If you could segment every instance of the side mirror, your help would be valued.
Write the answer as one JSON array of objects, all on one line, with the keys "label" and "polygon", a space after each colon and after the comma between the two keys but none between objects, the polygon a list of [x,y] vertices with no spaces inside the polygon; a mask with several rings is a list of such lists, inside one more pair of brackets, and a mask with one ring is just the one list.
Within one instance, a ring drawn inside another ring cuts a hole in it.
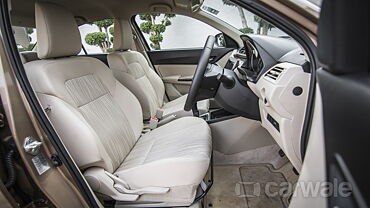
[{"label": "side mirror", "polygon": [[238,45],[235,40],[234,40],[228,36],[223,33],[217,33],[219,34],[215,35],[215,47],[221,48],[219,47],[226,48],[234,48],[234,49],[238,48]]},{"label": "side mirror", "polygon": [[216,40],[215,42],[215,46],[218,47],[226,47],[226,45],[225,38],[223,33],[217,33],[219,34],[215,35]]}]

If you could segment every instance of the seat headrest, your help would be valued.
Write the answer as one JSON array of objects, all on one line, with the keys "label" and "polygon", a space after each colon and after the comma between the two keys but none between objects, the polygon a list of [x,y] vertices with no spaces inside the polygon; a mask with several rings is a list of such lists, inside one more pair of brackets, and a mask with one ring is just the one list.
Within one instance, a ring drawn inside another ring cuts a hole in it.
[{"label": "seat headrest", "polygon": [[369,7],[369,1],[357,0],[345,1],[347,0],[324,0],[322,4],[318,30],[318,53],[319,59],[325,69],[336,74],[344,74],[364,72],[369,71],[369,18],[369,12],[367,11]]},{"label": "seat headrest", "polygon": [[54,58],[59,57],[77,55],[80,51],[82,45],[80,35],[77,24],[72,13],[63,7],[59,5],[49,3],[41,2],[37,2],[35,5],[35,15],[36,21],[37,41],[38,39],[37,48],[37,52],[40,59]]},{"label": "seat headrest", "polygon": [[133,39],[132,30],[130,24],[128,20],[119,19],[115,19],[114,26],[113,48],[115,51],[126,50],[130,49],[132,47]]}]

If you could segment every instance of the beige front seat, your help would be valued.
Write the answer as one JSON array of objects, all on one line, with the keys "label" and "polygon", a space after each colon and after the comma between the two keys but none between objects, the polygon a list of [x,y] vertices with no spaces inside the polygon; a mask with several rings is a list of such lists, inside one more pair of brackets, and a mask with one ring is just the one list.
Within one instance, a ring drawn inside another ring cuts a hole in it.
[{"label": "beige front seat", "polygon": [[38,56],[41,60],[32,61],[25,64],[26,73],[43,107],[51,109],[46,113],[72,157],[83,172],[86,179],[94,191],[119,201],[129,201],[133,203],[155,203],[159,206],[183,206],[191,204],[195,197],[197,188],[206,174],[210,162],[211,148],[211,137],[210,130],[206,122],[199,118],[191,117],[181,118],[147,133],[143,134],[142,112],[139,101],[132,93],[115,79],[110,69],[103,63],[95,58],[74,56],[80,52],[81,48],[80,34],[73,16],[70,12],[58,5],[47,3],[36,3],[35,9],[38,44]]},{"label": "beige front seat", "polygon": [[[164,102],[165,88],[162,80],[149,65],[144,56],[138,52],[130,50],[133,41],[132,32],[129,22],[126,20],[120,20],[116,19],[114,26],[114,39],[113,43],[115,52],[108,55],[108,59],[109,67],[113,70],[114,76],[136,96],[141,104],[143,111],[144,120],[156,115],[157,109],[162,108],[164,111],[163,116],[174,115],[180,117],[192,115],[192,112],[187,112],[183,110],[187,95],[184,95],[174,100],[167,103]],[[200,114],[208,112],[209,108],[209,100],[204,100],[197,103]]]}]

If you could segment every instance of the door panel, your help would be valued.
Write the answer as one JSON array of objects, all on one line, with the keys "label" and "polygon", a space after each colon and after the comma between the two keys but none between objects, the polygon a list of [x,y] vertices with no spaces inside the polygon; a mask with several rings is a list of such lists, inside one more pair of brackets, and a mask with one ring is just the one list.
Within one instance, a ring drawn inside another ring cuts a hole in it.
[{"label": "door panel", "polygon": [[163,82],[164,82],[167,94],[170,100],[176,99],[177,98],[183,95],[188,93],[191,83],[196,67],[196,65],[155,65],[156,69],[158,70],[162,77]]},{"label": "door panel", "polygon": [[165,64],[161,65],[155,65],[156,68],[160,73],[164,80],[165,77],[176,76],[181,75],[183,78],[183,76],[187,77],[190,76],[192,77],[196,69],[196,64],[187,65],[183,64]]},{"label": "door panel", "polygon": [[158,15],[153,15],[149,18],[158,24],[160,22],[169,22],[170,24],[165,25],[166,32],[158,34],[162,39],[158,42],[150,31],[153,27],[147,28],[142,26],[146,24],[151,25],[151,22],[139,15],[131,19],[136,33],[141,40],[140,44],[142,44],[146,51],[148,57],[165,84],[167,96],[171,100],[175,99],[182,95],[188,93],[189,88],[206,40],[209,35],[213,35],[217,37],[217,41],[210,57],[212,63],[220,62],[221,67],[227,63],[228,55],[225,62],[225,55],[234,49],[238,47],[237,42],[226,35],[221,31],[202,21],[188,16],[177,14],[171,17],[162,14]]},{"label": "door panel", "polygon": [[[172,50],[152,51],[146,52],[157,70],[160,74],[165,85],[166,91],[170,101],[179,97],[188,93],[191,84],[192,78],[196,69],[197,65],[202,49],[190,49],[184,50]],[[212,59],[212,63],[216,63],[222,66],[225,65],[230,55],[233,48],[217,48],[213,50],[211,57]]]}]

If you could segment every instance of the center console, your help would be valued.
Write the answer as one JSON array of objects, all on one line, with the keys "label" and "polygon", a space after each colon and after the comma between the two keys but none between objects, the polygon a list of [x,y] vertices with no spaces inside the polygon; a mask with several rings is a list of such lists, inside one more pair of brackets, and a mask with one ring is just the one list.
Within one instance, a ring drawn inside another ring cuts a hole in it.
[{"label": "center console", "polygon": [[223,109],[213,109],[206,113],[199,116],[199,117],[203,119],[209,123],[209,124],[218,122],[230,119],[237,117],[237,115],[231,113]]}]

